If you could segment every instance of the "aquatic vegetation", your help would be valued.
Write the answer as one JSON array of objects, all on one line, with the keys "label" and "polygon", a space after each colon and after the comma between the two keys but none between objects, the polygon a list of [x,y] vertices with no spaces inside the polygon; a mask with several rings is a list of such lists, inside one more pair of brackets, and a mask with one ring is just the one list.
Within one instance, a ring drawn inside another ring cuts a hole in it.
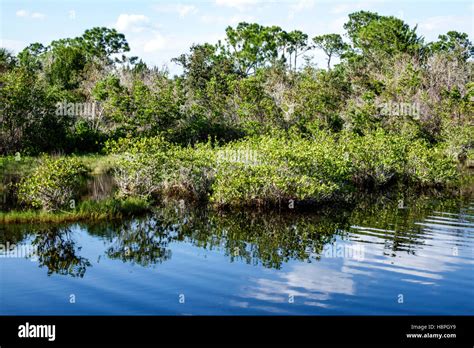
[{"label": "aquatic vegetation", "polygon": [[77,197],[78,191],[84,177],[88,170],[77,158],[71,157],[61,157],[56,159],[48,156],[43,156],[40,166],[36,167],[32,174],[23,178],[19,184],[18,193],[20,201],[34,208],[41,208],[46,211],[54,211],[64,207],[75,202],[71,200]]},{"label": "aquatic vegetation", "polygon": [[199,144],[193,147],[182,147],[165,142],[160,138],[127,140],[130,151],[121,147],[115,173],[119,186],[119,193],[125,196],[150,197],[172,197],[194,199],[207,199],[216,206],[286,205],[291,201],[297,201],[318,203],[343,199],[345,194],[359,188],[378,188],[399,182],[421,186],[448,186],[456,183],[458,178],[455,160],[446,153],[442,147],[434,147],[423,141],[409,141],[398,135],[379,130],[362,136],[347,132],[335,135],[325,131],[317,131],[308,136],[296,132],[250,137],[223,145]]},{"label": "aquatic vegetation", "polygon": [[151,210],[150,202],[137,198],[130,197],[125,199],[119,200],[111,198],[99,201],[93,201],[91,200],[80,202],[75,209],[54,211],[51,212],[42,210],[15,210],[7,212],[0,212],[0,223],[10,224],[13,223],[57,223],[81,221],[95,221],[119,219],[141,215]]}]

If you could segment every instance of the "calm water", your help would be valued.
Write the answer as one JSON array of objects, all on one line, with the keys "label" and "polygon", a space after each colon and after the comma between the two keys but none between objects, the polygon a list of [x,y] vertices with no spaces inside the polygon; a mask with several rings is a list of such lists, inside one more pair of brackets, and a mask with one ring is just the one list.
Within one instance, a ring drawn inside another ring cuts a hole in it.
[{"label": "calm water", "polygon": [[0,244],[17,244],[9,253],[4,249],[0,255],[0,314],[14,315],[85,314],[162,315],[292,314],[315,315],[374,314],[474,314],[474,201],[438,200],[420,197],[415,200],[405,199],[401,208],[397,199],[380,198],[377,202],[361,203],[350,209],[313,213],[237,213],[218,214],[196,209],[182,209],[177,205],[170,205],[151,216],[121,223],[79,224],[60,226],[0,226]]}]

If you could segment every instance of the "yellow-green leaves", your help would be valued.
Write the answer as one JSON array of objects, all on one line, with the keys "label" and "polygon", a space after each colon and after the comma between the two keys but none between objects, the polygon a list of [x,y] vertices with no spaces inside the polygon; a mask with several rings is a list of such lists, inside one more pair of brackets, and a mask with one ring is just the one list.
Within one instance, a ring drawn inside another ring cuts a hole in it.
[{"label": "yellow-green leaves", "polygon": [[47,211],[54,211],[68,206],[77,194],[84,176],[88,171],[86,167],[76,158],[72,157],[62,157],[57,159],[47,156],[43,156],[41,163],[33,172],[30,176],[23,178],[18,187],[18,193],[20,201],[35,208],[41,208]]}]

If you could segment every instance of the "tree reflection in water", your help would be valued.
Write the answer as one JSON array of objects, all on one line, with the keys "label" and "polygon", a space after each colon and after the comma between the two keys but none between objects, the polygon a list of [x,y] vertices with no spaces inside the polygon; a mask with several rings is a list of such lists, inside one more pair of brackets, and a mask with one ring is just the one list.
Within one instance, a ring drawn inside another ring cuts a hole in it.
[{"label": "tree reflection in water", "polygon": [[155,216],[164,231],[172,232],[175,239],[181,241],[186,241],[198,247],[211,250],[216,249],[223,249],[231,261],[242,260],[251,264],[261,264],[265,267],[279,269],[283,264],[291,259],[305,260],[318,259],[326,243],[331,243],[335,238],[335,234],[349,226],[344,215],[340,215],[338,220],[322,215],[281,214],[275,213],[260,214],[256,212],[241,212],[230,214],[220,214],[203,209],[196,209],[182,210],[178,208],[168,207],[160,210]]},{"label": "tree reflection in water", "polygon": [[137,220],[128,221],[119,226],[117,233],[111,238],[110,245],[106,251],[107,256],[112,259],[119,259],[125,262],[132,262],[144,266],[149,266],[154,264],[161,263],[171,258],[171,250],[167,249],[170,242],[174,239],[173,235],[170,231],[164,232],[153,218],[149,218]]},{"label": "tree reflection in water", "polygon": [[[398,253],[415,254],[425,242],[425,231],[416,223],[424,220],[434,209],[456,209],[460,202],[456,200],[445,200],[438,202],[429,197],[417,197],[413,199],[405,199],[405,208],[400,210],[397,198],[367,199],[351,209],[321,211],[316,214],[278,213],[266,213],[245,211],[229,213],[219,213],[203,208],[182,209],[178,202],[169,202],[152,215],[127,221],[92,224],[80,224],[79,227],[86,230],[92,236],[100,237],[106,244],[104,252],[108,258],[136,264],[146,267],[165,262],[172,257],[170,244],[174,242],[186,242],[203,249],[220,251],[228,257],[231,262],[240,261],[269,268],[280,269],[284,263],[293,260],[309,262],[320,259],[324,246],[335,242],[337,235],[344,239],[348,233],[363,235],[369,233],[378,233],[378,237],[384,240],[384,254],[395,258]],[[48,273],[83,277],[87,268],[91,266],[89,260],[78,255],[78,250],[69,227],[52,227],[42,228],[34,227],[32,245],[37,248],[37,256],[41,267],[47,267]],[[9,240],[19,242],[30,234],[32,230],[31,225],[22,231],[15,227],[0,230],[0,240]],[[354,230],[354,226],[362,227],[360,231]]]},{"label": "tree reflection in water", "polygon": [[91,264],[88,259],[77,255],[78,250],[73,239],[69,228],[64,228],[53,227],[45,229],[39,230],[33,239],[32,244],[36,249],[36,254],[40,267],[46,267],[48,270],[48,275],[54,274],[67,275],[74,277],[83,277],[87,269]]}]

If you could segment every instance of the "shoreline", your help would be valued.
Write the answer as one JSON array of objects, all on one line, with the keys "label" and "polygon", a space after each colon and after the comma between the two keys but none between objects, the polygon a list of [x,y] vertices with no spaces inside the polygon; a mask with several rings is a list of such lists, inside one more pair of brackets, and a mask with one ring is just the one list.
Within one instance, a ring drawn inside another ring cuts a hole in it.
[{"label": "shoreline", "polygon": [[398,205],[400,209],[405,209],[404,202],[422,198],[431,199],[439,199],[443,200],[454,199],[461,201],[474,197],[472,183],[462,187],[448,190],[441,190],[401,186],[372,191],[356,191],[349,197],[337,197],[331,200],[320,201],[312,200],[290,200],[290,202],[283,200],[278,204],[263,204],[259,205],[251,204],[230,205],[220,206],[207,202],[166,197],[161,200],[149,201],[130,197],[125,199],[109,198],[97,201],[91,200],[82,201],[76,209],[71,211],[63,210],[49,212],[41,210],[22,210],[0,211],[0,225],[8,225],[38,223],[58,224],[80,222],[98,222],[108,220],[112,221],[123,220],[143,216],[156,210],[175,206],[179,210],[196,209],[204,209],[218,213],[227,214],[246,212],[256,212],[264,214],[323,214],[329,210],[348,210],[364,201],[373,202],[383,200]]}]

